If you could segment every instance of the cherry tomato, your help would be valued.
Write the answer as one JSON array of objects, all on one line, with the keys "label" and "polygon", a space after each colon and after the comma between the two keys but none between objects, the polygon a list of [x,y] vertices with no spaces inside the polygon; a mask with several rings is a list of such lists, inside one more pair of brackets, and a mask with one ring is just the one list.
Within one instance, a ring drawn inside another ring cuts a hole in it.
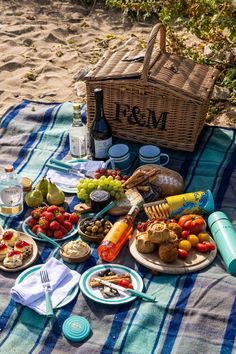
[{"label": "cherry tomato", "polygon": [[198,234],[198,237],[200,242],[209,241],[209,234],[206,232],[202,232]]},{"label": "cherry tomato", "polygon": [[198,235],[198,234],[206,229],[206,223],[203,217],[199,215],[193,214],[188,214],[190,215],[185,215],[179,218],[178,224],[182,227],[183,230],[188,230],[192,234]]},{"label": "cherry tomato", "polygon": [[178,251],[178,257],[184,259],[188,257],[188,251],[184,249],[179,248]]},{"label": "cherry tomato", "polygon": [[117,283],[117,285],[119,285],[125,288],[129,288],[132,289],[133,287],[133,285],[128,281],[124,279],[120,279]]},{"label": "cherry tomato", "polygon": [[187,240],[190,241],[190,242],[192,246],[193,247],[194,247],[198,244],[196,243],[199,243],[199,239],[196,235],[192,234],[189,235]]},{"label": "cherry tomato", "polygon": [[188,251],[190,250],[192,246],[190,241],[186,240],[181,240],[179,243],[179,247],[180,249],[184,249],[184,250]]},{"label": "cherry tomato", "polygon": [[187,239],[190,233],[190,231],[186,230],[185,230],[181,232],[181,238],[186,239]]},{"label": "cherry tomato", "polygon": [[204,253],[208,252],[208,248],[206,244],[204,243],[198,243],[195,247],[197,251],[198,251],[202,253]]},{"label": "cherry tomato", "polygon": [[215,248],[216,248],[214,243],[206,241],[204,241],[203,244],[205,244],[207,247],[209,252],[210,251],[215,250]]}]

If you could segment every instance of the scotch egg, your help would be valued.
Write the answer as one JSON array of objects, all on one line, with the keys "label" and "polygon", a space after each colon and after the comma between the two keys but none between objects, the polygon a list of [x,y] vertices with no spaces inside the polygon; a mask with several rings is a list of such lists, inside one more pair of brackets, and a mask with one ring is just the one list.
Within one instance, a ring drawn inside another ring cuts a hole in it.
[{"label": "scotch egg", "polygon": [[23,255],[22,253],[18,251],[12,250],[6,256],[3,261],[3,265],[8,268],[15,268],[21,266],[23,262]]},{"label": "scotch egg", "polygon": [[6,244],[2,243],[0,243],[0,261],[2,261],[5,257],[8,252],[9,252],[9,248]]},{"label": "scotch egg", "polygon": [[12,229],[7,229],[9,230],[5,230],[3,234],[1,236],[1,242],[6,244],[7,245],[13,247],[18,238],[18,233],[17,231]]},{"label": "scotch egg", "polygon": [[28,257],[28,256],[32,254],[33,248],[32,244],[30,244],[27,242],[23,240],[17,240],[14,246],[14,250],[17,251],[21,252],[23,256],[23,259]]}]

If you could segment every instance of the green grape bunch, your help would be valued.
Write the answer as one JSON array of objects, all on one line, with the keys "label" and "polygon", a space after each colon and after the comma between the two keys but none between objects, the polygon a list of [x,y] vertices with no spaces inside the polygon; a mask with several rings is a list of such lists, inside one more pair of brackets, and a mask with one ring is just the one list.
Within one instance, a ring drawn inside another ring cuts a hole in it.
[{"label": "green grape bunch", "polygon": [[92,191],[96,189],[102,189],[109,192],[112,198],[116,200],[118,200],[124,197],[124,192],[121,181],[115,179],[111,176],[105,177],[107,176],[102,176],[98,179],[80,179],[78,184],[77,187],[77,195],[80,200],[87,202],[89,201],[89,196]]}]

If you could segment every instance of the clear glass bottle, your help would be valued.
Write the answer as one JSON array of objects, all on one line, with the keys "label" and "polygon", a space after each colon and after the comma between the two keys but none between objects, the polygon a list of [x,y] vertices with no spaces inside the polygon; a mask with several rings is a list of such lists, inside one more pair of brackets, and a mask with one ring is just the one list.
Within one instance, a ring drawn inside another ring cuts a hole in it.
[{"label": "clear glass bottle", "polygon": [[5,172],[0,178],[0,214],[6,216],[12,217],[18,215],[22,212],[23,208],[23,188],[19,178],[17,174],[14,170],[13,166],[9,165],[5,167]]},{"label": "clear glass bottle", "polygon": [[90,153],[92,158],[96,160],[103,160],[108,158],[108,150],[112,143],[112,132],[109,124],[106,118],[104,113],[103,100],[103,91],[100,87],[94,90],[95,100],[95,116],[93,121],[90,127]]},{"label": "clear glass bottle", "polygon": [[128,239],[133,229],[133,223],[135,218],[139,211],[139,209],[137,206],[133,206],[129,211],[127,215],[116,222],[114,224],[103,240],[98,248],[98,254],[101,259],[108,262],[112,262],[117,256],[125,243]]},{"label": "clear glass bottle", "polygon": [[88,130],[86,126],[82,121],[80,104],[74,104],[73,107],[73,119],[72,124],[69,130],[69,134],[70,152],[72,156],[73,157],[78,158],[82,158],[86,156],[88,152]]}]

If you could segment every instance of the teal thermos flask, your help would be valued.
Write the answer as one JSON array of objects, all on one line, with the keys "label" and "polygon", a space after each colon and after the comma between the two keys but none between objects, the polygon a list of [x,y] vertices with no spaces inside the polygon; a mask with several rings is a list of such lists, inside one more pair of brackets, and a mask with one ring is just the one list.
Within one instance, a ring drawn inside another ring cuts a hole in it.
[{"label": "teal thermos flask", "polygon": [[208,218],[208,225],[210,229],[215,242],[220,253],[222,257],[227,269],[230,274],[236,276],[236,232],[232,224],[225,213],[218,211],[212,213]]}]

